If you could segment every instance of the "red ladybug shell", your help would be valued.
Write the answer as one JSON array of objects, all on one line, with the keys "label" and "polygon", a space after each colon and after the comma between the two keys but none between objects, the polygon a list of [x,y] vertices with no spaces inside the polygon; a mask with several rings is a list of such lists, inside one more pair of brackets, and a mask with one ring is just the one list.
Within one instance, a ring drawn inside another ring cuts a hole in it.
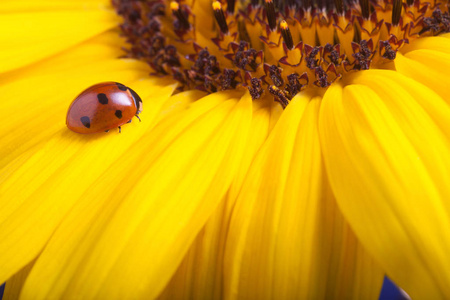
[{"label": "red ladybug shell", "polygon": [[67,127],[71,130],[78,133],[87,134],[101,132],[118,127],[126,123],[131,122],[132,117],[138,115],[142,110],[142,101],[136,92],[122,84],[115,82],[104,82],[92,86],[83,91],[71,104],[68,111],[66,121]]}]

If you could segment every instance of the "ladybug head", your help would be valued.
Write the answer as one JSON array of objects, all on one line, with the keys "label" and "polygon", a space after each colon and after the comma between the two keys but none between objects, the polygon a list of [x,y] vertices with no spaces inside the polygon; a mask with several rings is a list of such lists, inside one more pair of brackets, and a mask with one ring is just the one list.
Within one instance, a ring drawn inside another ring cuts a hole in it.
[{"label": "ladybug head", "polygon": [[128,88],[133,98],[137,108],[137,110],[136,114],[140,114],[138,113],[142,112],[142,101],[138,94],[133,90],[130,88]]}]

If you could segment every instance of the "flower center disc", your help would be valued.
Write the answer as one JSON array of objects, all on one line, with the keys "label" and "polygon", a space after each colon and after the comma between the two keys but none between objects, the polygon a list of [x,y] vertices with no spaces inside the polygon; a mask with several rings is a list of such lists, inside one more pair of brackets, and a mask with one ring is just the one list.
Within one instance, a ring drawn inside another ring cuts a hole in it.
[{"label": "flower center disc", "polygon": [[221,90],[235,89],[239,87],[247,88],[254,100],[259,98],[268,91],[284,108],[297,93],[307,89],[324,89],[347,73],[372,68],[390,68],[401,46],[420,36],[437,34],[450,31],[450,18],[447,1],[437,0],[434,4],[418,0],[360,0],[356,2],[352,0],[267,0],[263,3],[258,0],[236,2],[232,0],[211,2],[203,0],[172,1],[112,0],[117,11],[124,19],[121,28],[130,45],[126,56],[146,61],[158,75],[170,75],[180,83],[179,90],[198,89],[212,93]]}]

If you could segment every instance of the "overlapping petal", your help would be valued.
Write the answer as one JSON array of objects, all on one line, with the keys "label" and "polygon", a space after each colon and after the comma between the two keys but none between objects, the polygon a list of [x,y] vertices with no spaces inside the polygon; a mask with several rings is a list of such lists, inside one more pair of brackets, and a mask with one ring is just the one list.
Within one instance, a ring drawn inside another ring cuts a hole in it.
[{"label": "overlapping petal", "polygon": [[395,67],[398,72],[414,79],[432,89],[450,104],[450,96],[448,92],[448,87],[447,83],[450,79],[449,71],[450,69],[450,34],[445,34],[441,36],[422,38],[416,41],[409,46],[405,47],[404,54],[398,53],[395,63]]},{"label": "overlapping petal", "polygon": [[19,299],[20,294],[25,281],[27,278],[33,266],[35,261],[34,260],[28,264],[24,267],[18,272],[11,277],[5,282],[5,286],[2,300],[15,300]]},{"label": "overlapping petal", "polygon": [[330,87],[324,97],[320,118],[320,134],[326,166],[332,188],[340,208],[361,242],[381,265],[388,275],[414,298],[444,299],[450,296],[448,285],[450,274],[448,254],[450,250],[449,217],[450,175],[450,146],[448,136],[449,119],[443,118],[437,107],[447,109],[444,100],[430,89],[395,72],[374,70],[356,74],[350,84],[344,87],[337,85]]},{"label": "overlapping petal", "polygon": [[109,0],[76,0],[78,1],[70,0],[42,0],[38,1],[30,0],[3,0],[0,9],[0,13],[16,13],[46,11],[76,10],[107,9],[111,6]]},{"label": "overlapping petal", "polygon": [[[131,124],[126,139],[117,134],[93,137],[76,135],[66,129],[63,122],[58,122],[50,127],[56,131],[39,141],[38,137],[35,145],[31,145],[26,149],[19,149],[13,153],[13,157],[9,163],[6,160],[1,175],[0,192],[2,196],[2,209],[0,213],[2,242],[0,244],[2,255],[1,279],[5,280],[38,254],[56,227],[82,194],[91,185],[93,180],[100,176],[108,165],[125,155],[131,146],[138,141],[144,132],[144,128],[151,125]],[[154,96],[162,102],[173,92],[173,87],[169,87],[162,90],[161,94]]]},{"label": "overlapping petal", "polygon": [[328,185],[323,166],[321,148],[318,137],[317,120],[321,99],[303,94],[295,97],[285,111],[265,144],[253,162],[235,205],[228,234],[224,264],[225,276],[225,298],[284,299],[343,299],[347,298],[376,299],[384,274],[362,248],[339,211]]},{"label": "overlapping petal", "polygon": [[223,198],[213,214],[200,232],[168,285],[158,299],[220,299],[223,295],[223,274],[224,268],[223,264],[224,252],[228,231],[229,224],[237,196],[241,188],[249,167],[255,155],[265,141],[274,124],[282,111],[280,105],[266,98],[253,102],[253,111],[249,137],[245,144],[245,150],[243,158],[227,194]]},{"label": "overlapping petal", "polygon": [[142,297],[146,295],[151,298],[155,297],[170,278],[194,238],[228,188],[243,152],[241,140],[247,136],[246,124],[251,118],[251,103],[248,95],[239,101],[225,93],[205,98],[195,103],[193,108],[165,120],[153,131],[140,139],[139,146],[131,149],[107,168],[96,168],[104,170],[104,175],[92,180],[90,188],[77,196],[79,200],[66,215],[37,261],[23,290],[23,298],[53,298],[76,293],[85,299],[103,297],[115,299]]},{"label": "overlapping petal", "polygon": [[[99,34],[117,26],[120,20],[115,14],[113,10],[109,8],[99,9],[99,8],[94,9],[58,11],[20,12],[8,14],[2,14],[0,21],[0,26],[9,30],[2,30],[0,34],[0,39],[3,45],[9,45],[0,48],[0,55],[2,58],[2,63],[0,67],[0,72],[4,72],[16,69],[63,51]],[[56,25],[58,26],[58,30],[54,30]]]},{"label": "overlapping petal", "polygon": [[[9,46],[0,49],[1,110],[7,112],[0,129],[0,227],[0,282],[9,278],[5,295],[15,297],[28,276],[22,295],[23,300],[79,296],[84,299],[105,298],[155,298],[166,287],[161,298],[302,298],[376,298],[385,272],[415,297],[449,298],[450,269],[447,254],[450,250],[449,221],[450,139],[450,111],[447,87],[449,63],[449,35],[419,39],[416,43],[404,47],[395,61],[396,72],[376,71],[362,72],[347,82],[349,86],[333,85],[322,100],[305,93],[295,98],[277,122],[282,111],[278,104],[252,100],[241,92],[222,92],[205,97],[202,91],[190,91],[171,96],[175,88],[173,82],[148,77],[149,69],[146,64],[117,57],[122,55],[118,31],[108,31],[119,22],[108,0],[80,1],[5,1],[0,8],[0,24],[9,29],[0,33],[0,40]],[[110,80],[122,82],[136,90],[144,100],[143,122],[126,125],[122,134],[83,136],[68,132],[64,124],[67,105],[82,89],[97,82]],[[204,38],[210,38],[214,20],[208,1],[193,1],[192,6],[198,19],[210,25],[197,28]]]},{"label": "overlapping petal", "polygon": [[[1,148],[0,166],[4,166],[11,161],[36,145],[45,142],[65,126],[65,116],[67,109],[71,102],[82,90],[96,82],[109,81],[117,81],[127,84],[147,98],[152,92],[151,86],[169,85],[174,83],[148,78],[149,69],[144,62],[116,58],[122,52],[116,48],[121,41],[114,32],[106,32],[68,51],[35,64],[22,71],[13,71],[0,75],[2,94],[3,98],[0,104],[0,110],[9,112],[8,116],[0,129],[0,142],[5,146]],[[148,122],[160,109],[164,101],[152,101],[153,109],[145,110],[144,115]]]}]

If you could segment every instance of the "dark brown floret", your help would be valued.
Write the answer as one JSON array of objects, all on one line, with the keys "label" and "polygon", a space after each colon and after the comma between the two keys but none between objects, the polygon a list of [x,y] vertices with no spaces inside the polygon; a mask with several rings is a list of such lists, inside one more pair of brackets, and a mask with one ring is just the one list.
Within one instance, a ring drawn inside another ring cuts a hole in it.
[{"label": "dark brown floret", "polygon": [[433,33],[448,32],[450,31],[450,16],[448,12],[446,11],[443,13],[438,6],[433,12],[431,17],[427,17],[423,19],[423,28],[420,33],[421,34],[430,31]]},{"label": "dark brown floret", "polygon": [[270,87],[269,85],[268,91],[274,96],[274,100],[278,102],[282,105],[283,108],[286,108],[289,103],[289,101],[284,92],[276,87],[272,85]]},{"label": "dark brown floret", "polygon": [[172,11],[175,17],[176,17],[173,22],[174,30],[179,32],[183,32],[183,33],[190,28],[190,25],[188,19],[188,13],[186,9],[182,5],[178,5],[178,8]]},{"label": "dark brown floret", "polygon": [[280,30],[285,44],[287,48],[287,49],[291,50],[295,47],[294,46],[292,35],[286,21],[284,20],[282,20],[280,24]]},{"label": "dark brown floret", "polygon": [[227,12],[231,14],[233,14],[235,9],[235,0],[227,0]]},{"label": "dark brown floret", "polygon": [[165,54],[164,59],[165,57],[165,63],[172,67],[177,67],[181,66],[179,59],[177,55],[177,51],[176,47],[172,45],[167,45],[164,50]]},{"label": "dark brown floret", "polygon": [[223,74],[220,78],[222,83],[222,90],[227,90],[236,88],[236,87],[238,83],[236,80],[237,75],[238,77],[238,72],[235,71],[231,69],[224,69]]},{"label": "dark brown floret", "polygon": [[337,66],[340,64],[340,61],[339,45],[336,45],[334,48],[331,44],[327,43],[324,48],[324,52],[323,56],[326,61],[328,57],[328,62],[331,63],[332,63]]},{"label": "dark brown floret", "polygon": [[302,86],[299,79],[300,79],[300,76],[298,74],[294,73],[287,76],[288,82],[285,89],[289,96],[291,98],[295,96],[301,90]]},{"label": "dark brown floret", "polygon": [[366,40],[362,40],[359,44],[352,42],[352,46],[355,52],[355,53],[351,55],[355,58],[355,64],[354,68],[357,70],[365,70],[369,69],[371,61],[371,58],[374,52],[371,50],[372,46],[372,42],[371,40],[367,41]]},{"label": "dark brown floret", "polygon": [[312,49],[310,49],[306,50],[306,54],[307,56],[305,58],[307,67],[311,69],[315,69],[318,65],[319,59],[316,58],[316,57],[320,50],[320,47],[312,47],[314,48],[308,47]]},{"label": "dark brown floret", "polygon": [[129,16],[128,18],[131,23],[135,23],[139,20],[141,19],[140,12],[136,10],[132,10],[129,14],[128,16]]},{"label": "dark brown floret", "polygon": [[152,36],[157,33],[160,32],[161,26],[160,22],[158,20],[154,19],[150,21],[148,25],[142,26],[138,34],[141,35],[145,35]]},{"label": "dark brown floret", "polygon": [[393,0],[392,16],[391,21],[392,19],[392,24],[396,26],[397,24],[398,26],[401,17],[402,7],[402,0]]},{"label": "dark brown floret", "polygon": [[252,78],[248,87],[249,92],[252,97],[252,99],[259,99],[263,93],[262,80],[258,78]]},{"label": "dark brown floret", "polygon": [[361,12],[364,19],[369,19],[370,13],[370,4],[369,0],[359,0],[360,5],[361,9]]},{"label": "dark brown floret", "polygon": [[215,2],[213,5],[214,9],[213,8],[215,18],[219,27],[221,32],[224,34],[228,33],[228,27],[224,13],[219,2]]},{"label": "dark brown floret", "polygon": [[180,88],[182,89],[188,84],[186,80],[185,76],[182,71],[178,68],[174,67],[173,69],[172,67],[172,75],[174,79],[181,83],[181,84]]},{"label": "dark brown floret", "polygon": [[394,60],[396,56],[396,51],[392,49],[392,47],[389,42],[390,41],[380,41],[380,48],[381,46],[384,50],[384,54],[383,52],[382,57],[390,60]]},{"label": "dark brown floret", "polygon": [[273,32],[276,28],[276,19],[275,6],[272,0],[265,0],[265,9],[268,22],[270,28]]},{"label": "dark brown floret", "polygon": [[335,3],[336,12],[339,14],[337,15],[342,15],[344,11],[344,1],[342,0],[334,0],[334,5]]},{"label": "dark brown floret", "polygon": [[270,65],[265,64],[266,74],[268,70],[269,74],[269,76],[275,86],[278,87],[282,86],[284,83],[284,81],[281,75],[282,71],[281,69],[274,65],[268,66]]},{"label": "dark brown floret", "polygon": [[165,5],[162,3],[158,2],[154,2],[154,3],[151,8],[151,10],[149,13],[148,18],[151,19],[152,17],[159,16],[164,16],[165,14]]},{"label": "dark brown floret", "polygon": [[324,88],[329,86],[331,84],[328,80],[328,76],[326,72],[324,71],[322,67],[316,67],[314,71],[315,71],[316,80],[314,83],[316,86]]},{"label": "dark brown floret", "polygon": [[251,70],[255,71],[258,65],[256,61],[256,60],[258,53],[255,49],[251,48],[249,50],[249,44],[245,41],[241,41],[237,49],[237,52],[235,53],[233,61],[234,65],[243,70],[247,70],[247,66],[251,68]]},{"label": "dark brown floret", "polygon": [[[379,63],[388,63],[396,58],[396,53],[405,42],[423,34],[432,35],[450,31],[450,17],[447,3],[442,0],[426,3],[422,0],[406,0],[406,4],[399,0],[243,0],[237,10],[235,0],[224,0],[213,2],[213,12],[217,24],[205,24],[198,13],[198,7],[190,8],[191,2],[159,0],[111,0],[117,11],[124,19],[120,27],[129,46],[125,56],[139,59],[148,63],[158,75],[170,75],[180,83],[178,91],[195,88],[210,92],[246,87],[254,100],[260,98],[268,90],[284,108],[295,95],[305,89],[313,87],[326,88],[349,72],[368,69]],[[329,32],[323,35],[318,31],[312,39],[303,30],[319,31],[322,27]],[[353,40],[350,46],[339,43],[345,40]],[[391,20],[383,19],[390,10],[392,14]],[[202,43],[206,37],[212,43]],[[387,40],[379,40],[387,33]],[[383,12],[381,19],[377,12]],[[323,39],[329,42],[323,46]]]},{"label": "dark brown floret", "polygon": [[157,34],[151,38],[149,48],[148,48],[150,56],[156,56],[165,46],[165,39],[161,34]]}]

